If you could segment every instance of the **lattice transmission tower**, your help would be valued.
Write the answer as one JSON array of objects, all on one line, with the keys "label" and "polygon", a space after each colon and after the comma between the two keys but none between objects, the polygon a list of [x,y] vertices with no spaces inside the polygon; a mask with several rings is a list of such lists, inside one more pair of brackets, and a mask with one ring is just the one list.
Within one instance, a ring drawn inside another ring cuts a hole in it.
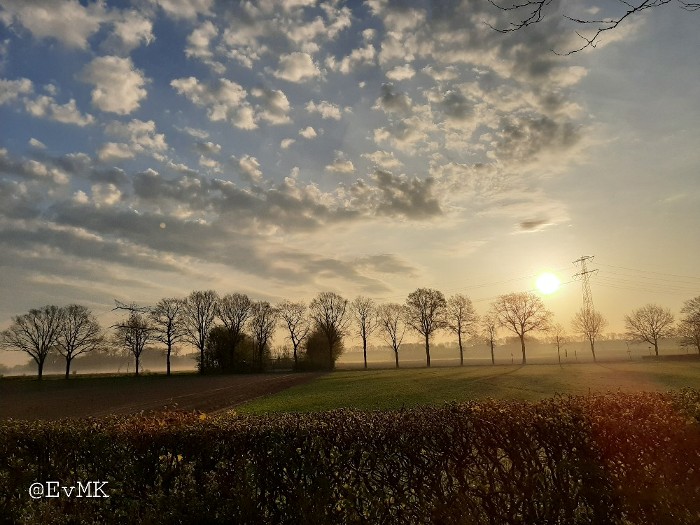
[{"label": "lattice transmission tower", "polygon": [[580,271],[573,276],[574,279],[580,279],[582,283],[583,303],[583,310],[589,312],[594,311],[592,296],[590,285],[590,276],[598,271],[598,269],[588,269],[587,265],[587,261],[593,260],[594,256],[583,256],[573,262],[573,264],[580,264]]}]

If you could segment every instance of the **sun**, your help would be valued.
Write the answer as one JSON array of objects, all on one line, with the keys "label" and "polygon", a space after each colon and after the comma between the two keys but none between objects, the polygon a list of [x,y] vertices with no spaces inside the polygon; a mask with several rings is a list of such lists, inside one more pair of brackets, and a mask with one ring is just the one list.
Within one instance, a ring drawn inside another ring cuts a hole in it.
[{"label": "sun", "polygon": [[560,285],[560,280],[554,274],[547,272],[542,272],[538,277],[536,281],[536,285],[538,290],[543,294],[547,295],[551,294],[555,292],[559,289]]}]

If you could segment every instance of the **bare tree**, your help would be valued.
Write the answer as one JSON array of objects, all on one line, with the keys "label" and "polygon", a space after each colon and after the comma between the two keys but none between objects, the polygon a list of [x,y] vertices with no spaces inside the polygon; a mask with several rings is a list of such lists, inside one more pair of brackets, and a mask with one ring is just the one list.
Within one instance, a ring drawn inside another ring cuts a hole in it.
[{"label": "bare tree", "polygon": [[695,347],[700,355],[700,296],[685,301],[684,305],[681,310],[683,316],[680,321],[678,329],[678,334],[680,337],[680,342],[681,346],[690,347]]},{"label": "bare tree", "polygon": [[152,325],[154,333],[154,338],[161,343],[166,345],[166,375],[171,376],[171,355],[175,344],[182,340],[185,335],[185,329],[183,318],[185,307],[185,303],[182,299],[174,298],[163,298],[149,312],[150,321]]},{"label": "bare tree", "polygon": [[[551,327],[551,335],[553,344],[556,346],[557,350],[558,359],[558,363],[561,364],[561,346],[567,342],[567,339],[565,329],[559,322]],[[594,355],[594,361],[595,359],[595,353]]]},{"label": "bare tree", "polygon": [[377,324],[382,334],[385,341],[390,344],[395,355],[395,365],[398,370],[399,367],[399,351],[406,329],[406,325],[404,320],[405,314],[405,307],[399,304],[393,303],[380,305],[377,309]]},{"label": "bare tree", "polygon": [[430,368],[430,337],[437,330],[445,327],[445,311],[447,304],[444,295],[439,291],[434,289],[420,288],[409,294],[406,303],[406,318],[407,324],[420,334],[424,336],[426,355],[426,366]]},{"label": "bare tree", "polygon": [[574,315],[572,322],[572,327],[575,332],[580,334],[587,338],[590,344],[594,362],[596,362],[595,345],[595,341],[601,335],[603,330],[608,324],[607,320],[603,317],[601,313],[593,309],[583,308]]},{"label": "bare tree", "polygon": [[373,332],[376,327],[376,306],[373,300],[359,295],[351,304],[351,310],[357,324],[359,335],[361,336],[363,344],[364,368],[367,369],[367,340],[369,335]]},{"label": "bare tree", "polygon": [[13,350],[22,351],[30,355],[38,365],[38,379],[41,380],[43,376],[43,368],[47,356],[57,343],[62,319],[62,309],[51,304],[37,309],[31,309],[28,313],[13,317],[11,326],[2,332],[2,347]]},{"label": "bare tree", "polygon": [[183,314],[184,338],[199,350],[200,354],[199,364],[201,373],[204,373],[204,353],[207,340],[209,333],[214,325],[218,297],[215,291],[209,290],[207,291],[193,291],[186,299],[184,305]]},{"label": "bare tree", "polygon": [[[587,18],[576,16],[562,15],[564,19],[578,26],[589,29],[586,35],[576,30],[577,35],[582,41],[580,46],[567,52],[558,54],[569,55],[583,50],[589,47],[595,48],[605,33],[617,29],[624,21],[650,9],[670,4],[673,0],[618,0],[616,4],[605,4],[606,11],[601,12],[596,5],[590,12],[596,14],[603,13],[602,16]],[[553,3],[555,8],[558,3],[551,0],[488,0],[491,4],[503,11],[510,13],[516,20],[505,27],[491,27],[497,31],[504,33],[514,32],[531,25],[541,22],[550,16],[548,9]],[[700,9],[700,2],[681,0],[675,0],[675,3],[683,9],[689,11],[695,11]]]},{"label": "bare tree", "polygon": [[255,357],[257,361],[257,369],[263,370],[263,357],[267,346],[273,334],[278,319],[279,311],[268,302],[260,301],[251,303],[249,322],[255,349]]},{"label": "bare tree", "polygon": [[69,378],[71,364],[74,358],[79,355],[94,351],[103,343],[104,339],[101,326],[95,317],[86,306],[72,304],[62,308],[62,313],[56,345],[58,351],[66,360],[65,379]]},{"label": "bare tree", "polygon": [[548,329],[552,313],[546,309],[540,298],[531,292],[520,292],[507,294],[499,296],[493,304],[493,310],[497,316],[499,324],[516,334],[520,338],[522,354],[522,364],[526,364],[525,335],[532,331],[543,331]]},{"label": "bare tree", "polygon": [[293,353],[295,368],[298,364],[298,351],[302,343],[308,335],[310,330],[307,314],[307,306],[302,302],[296,302],[284,301],[279,306],[279,316],[287,328],[293,347]]},{"label": "bare tree", "polygon": [[625,324],[627,331],[627,335],[632,339],[639,342],[646,342],[654,346],[656,356],[658,356],[658,343],[660,339],[673,335],[673,329],[674,317],[670,310],[653,304],[648,304],[636,310],[629,315],[625,316]]},{"label": "bare tree", "polygon": [[478,321],[478,316],[475,311],[471,300],[467,297],[461,294],[456,294],[448,299],[445,315],[445,322],[448,328],[457,335],[460,355],[460,366],[463,366],[464,361],[463,352],[463,342],[462,337],[465,335],[475,335]]},{"label": "bare tree", "polygon": [[498,318],[496,314],[492,312],[482,318],[482,332],[490,347],[492,364],[495,364],[495,357],[494,353],[495,343],[497,335],[499,323],[498,322]]},{"label": "bare tree", "polygon": [[238,293],[235,293],[226,295],[219,300],[217,310],[217,315],[221,320],[228,332],[230,337],[231,345],[228,358],[232,364],[235,359],[235,353],[236,349],[243,338],[245,326],[246,322],[251,315],[253,303],[247,295]]},{"label": "bare tree", "polygon": [[334,350],[345,334],[349,320],[347,313],[348,301],[338,294],[331,292],[321,292],[310,304],[310,316],[319,331],[324,334],[327,342],[329,355],[329,369],[332,370],[334,366]]},{"label": "bare tree", "polygon": [[154,331],[146,314],[136,309],[130,311],[127,318],[121,322],[115,325],[118,344],[134,356],[135,360],[135,375],[139,377],[140,371],[140,362],[141,356],[147,344],[154,341]]}]

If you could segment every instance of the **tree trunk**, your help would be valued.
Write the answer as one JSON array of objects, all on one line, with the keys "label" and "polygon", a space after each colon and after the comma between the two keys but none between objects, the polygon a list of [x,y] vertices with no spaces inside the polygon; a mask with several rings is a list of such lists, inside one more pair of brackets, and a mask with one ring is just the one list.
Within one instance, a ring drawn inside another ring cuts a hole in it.
[{"label": "tree trunk", "polygon": [[495,365],[494,348],[494,346],[493,341],[490,341],[491,356],[492,360],[492,365]]},{"label": "tree trunk", "polygon": [[139,374],[139,367],[140,361],[139,356],[136,356],[135,359],[135,374],[138,378]]},{"label": "tree trunk", "polygon": [[333,342],[329,341],[329,370],[332,371],[334,367],[333,358]]},{"label": "tree trunk", "polygon": [[298,365],[297,346],[299,345],[295,344],[294,343],[293,347],[294,367],[296,371],[297,367],[298,369]]},{"label": "tree trunk", "polygon": [[524,335],[520,335],[521,346],[522,354],[522,364],[526,364],[526,353],[525,348]]},{"label": "tree trunk", "polygon": [[168,346],[166,360],[166,375],[169,376],[171,375],[171,345],[169,344]]},{"label": "tree trunk", "polygon": [[66,360],[66,364],[65,379],[69,379],[70,369],[72,359],[71,357],[67,357]]},{"label": "tree trunk", "polygon": [[200,374],[204,374],[205,370],[204,363],[204,346],[200,347]]},{"label": "tree trunk", "polygon": [[461,333],[458,333],[458,340],[460,355],[460,366],[463,366],[463,346],[461,337]]},{"label": "tree trunk", "polygon": [[37,360],[38,368],[38,380],[42,380],[43,374],[43,372],[44,360]]},{"label": "tree trunk", "polygon": [[395,348],[394,353],[395,351],[395,363],[397,370],[399,367],[399,361],[398,352]]},{"label": "tree trunk", "polygon": [[592,339],[591,338],[590,343],[591,349],[594,361],[595,363],[596,361],[596,357],[594,345],[594,340]]},{"label": "tree trunk", "polygon": [[658,341],[655,340],[654,343],[655,354],[657,358],[659,356],[658,347]]},{"label": "tree trunk", "polygon": [[430,357],[429,335],[426,332],[425,336],[425,340],[426,358],[426,364],[428,368],[431,366]]},{"label": "tree trunk", "polygon": [[367,339],[365,335],[363,335],[363,346],[364,364],[364,368],[367,369]]}]

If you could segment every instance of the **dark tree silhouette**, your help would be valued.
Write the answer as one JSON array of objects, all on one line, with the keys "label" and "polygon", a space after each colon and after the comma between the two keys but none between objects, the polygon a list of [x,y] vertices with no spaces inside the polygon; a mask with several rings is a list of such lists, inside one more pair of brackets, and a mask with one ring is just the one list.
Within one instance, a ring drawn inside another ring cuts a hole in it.
[{"label": "dark tree silhouette", "polygon": [[154,338],[158,341],[166,345],[166,375],[170,376],[171,372],[171,355],[175,344],[183,339],[185,335],[185,329],[183,318],[185,303],[182,299],[172,298],[163,298],[150,310],[149,315],[154,333]]},{"label": "dark tree silhouette", "polygon": [[14,317],[11,326],[2,332],[2,347],[25,352],[31,356],[37,364],[38,370],[38,379],[42,380],[44,363],[50,351],[57,343],[62,320],[62,309],[51,304],[38,309],[32,309],[27,313]]},{"label": "dark tree silhouette", "polygon": [[115,325],[118,344],[134,356],[135,360],[135,375],[140,376],[140,358],[147,344],[154,341],[154,331],[146,314],[136,309],[130,311],[127,318],[120,323]]},{"label": "dark tree silhouette", "polygon": [[272,337],[278,319],[279,311],[268,302],[260,301],[251,303],[249,325],[254,345],[255,353],[256,366],[258,370],[262,370],[264,366],[263,361],[268,344]]},{"label": "dark tree silhouette", "polygon": [[595,343],[596,339],[601,335],[603,330],[608,325],[607,321],[600,312],[592,309],[583,308],[574,315],[572,322],[572,327],[574,331],[586,337],[589,341],[594,362],[596,362]]},{"label": "dark tree silhouette", "polygon": [[399,368],[399,351],[406,329],[406,325],[404,320],[405,314],[405,306],[394,303],[380,305],[377,309],[377,323],[385,341],[390,344],[394,354],[396,368]]},{"label": "dark tree silhouette", "polygon": [[680,345],[687,347],[695,347],[700,355],[700,296],[685,301],[684,305],[681,310],[682,317],[679,324],[678,331],[680,338]]},{"label": "dark tree silhouette", "polygon": [[231,363],[235,362],[236,358],[236,349],[241,341],[244,333],[246,322],[251,314],[253,303],[247,295],[238,293],[224,295],[218,302],[217,309],[217,315],[225,327],[229,332],[231,345],[227,360]]},{"label": "dark tree silhouette", "polygon": [[625,323],[627,331],[627,335],[632,339],[639,342],[646,342],[654,346],[655,354],[658,357],[658,343],[660,339],[671,336],[673,332],[674,317],[670,310],[654,304],[648,304],[636,310],[629,315],[625,316]]},{"label": "dark tree silhouette", "polygon": [[[688,11],[695,11],[700,9],[700,2],[691,2],[683,0],[617,0],[617,2],[604,4],[606,11],[601,17],[593,15],[589,18],[585,18],[563,14],[563,18],[587,30],[588,34],[576,33],[582,41],[580,46],[559,54],[568,55],[579,52],[590,47],[596,47],[605,33],[616,29],[625,21],[650,9],[673,3]],[[510,14],[514,20],[504,27],[491,26],[494,30],[504,33],[514,32],[531,25],[539,23],[549,17],[559,15],[553,12],[560,2],[549,0],[489,0],[490,3],[499,9]],[[597,5],[590,7],[598,9]],[[601,11],[595,10],[596,14]]]},{"label": "dark tree silhouette", "polygon": [[496,338],[498,330],[498,319],[495,313],[492,312],[482,318],[482,332],[486,340],[490,347],[490,349],[492,364],[495,364],[495,358],[494,351]]},{"label": "dark tree silhouette", "polygon": [[289,333],[289,337],[293,346],[293,353],[295,368],[298,366],[298,356],[301,345],[308,335],[310,330],[307,314],[307,306],[302,302],[296,302],[284,301],[279,306],[279,316]]},{"label": "dark tree silhouette", "polygon": [[525,335],[531,331],[548,330],[552,313],[546,309],[540,298],[531,292],[522,292],[520,293],[512,293],[499,296],[492,306],[493,310],[497,317],[499,324],[516,334],[520,338],[522,354],[522,364],[526,364]]},{"label": "dark tree silhouette", "polygon": [[342,339],[345,334],[349,320],[347,313],[348,301],[338,294],[331,292],[321,292],[310,304],[310,316],[314,323],[317,330],[323,334],[326,338],[329,361],[328,364],[330,370],[334,369],[335,359],[335,348],[341,343]]},{"label": "dark tree silhouette", "polygon": [[450,331],[456,334],[458,338],[458,344],[460,355],[460,366],[464,365],[463,346],[463,336],[468,335],[475,335],[476,327],[478,320],[478,316],[475,311],[471,300],[467,297],[461,294],[456,294],[448,299],[445,317],[446,324]]},{"label": "dark tree silhouette", "polygon": [[405,312],[407,324],[420,334],[424,336],[426,355],[426,366],[430,368],[430,337],[437,330],[445,327],[445,311],[447,303],[443,294],[437,290],[424,288],[420,288],[409,294],[406,302],[406,308]]},{"label": "dark tree silhouette", "polygon": [[367,369],[367,344],[368,336],[373,332],[376,327],[376,306],[373,300],[359,295],[351,304],[351,310],[357,324],[358,331],[363,343],[364,368]]},{"label": "dark tree silhouette", "polygon": [[194,291],[186,298],[183,311],[183,320],[185,339],[196,348],[200,351],[200,355],[199,365],[201,374],[205,371],[203,366],[204,362],[204,353],[209,333],[213,326],[216,313],[218,297],[215,291],[210,290],[206,291]]},{"label": "dark tree silhouette", "polygon": [[[553,343],[557,349],[558,363],[561,364],[561,346],[567,342],[566,333],[564,328],[561,324],[557,323],[551,327],[551,339]],[[595,359],[595,353],[594,355],[594,361]]]},{"label": "dark tree silhouette", "polygon": [[95,317],[87,307],[75,304],[71,304],[61,309],[62,313],[56,344],[57,351],[66,359],[65,379],[69,378],[71,364],[74,358],[79,355],[94,351],[103,343],[104,339],[101,326]]}]

